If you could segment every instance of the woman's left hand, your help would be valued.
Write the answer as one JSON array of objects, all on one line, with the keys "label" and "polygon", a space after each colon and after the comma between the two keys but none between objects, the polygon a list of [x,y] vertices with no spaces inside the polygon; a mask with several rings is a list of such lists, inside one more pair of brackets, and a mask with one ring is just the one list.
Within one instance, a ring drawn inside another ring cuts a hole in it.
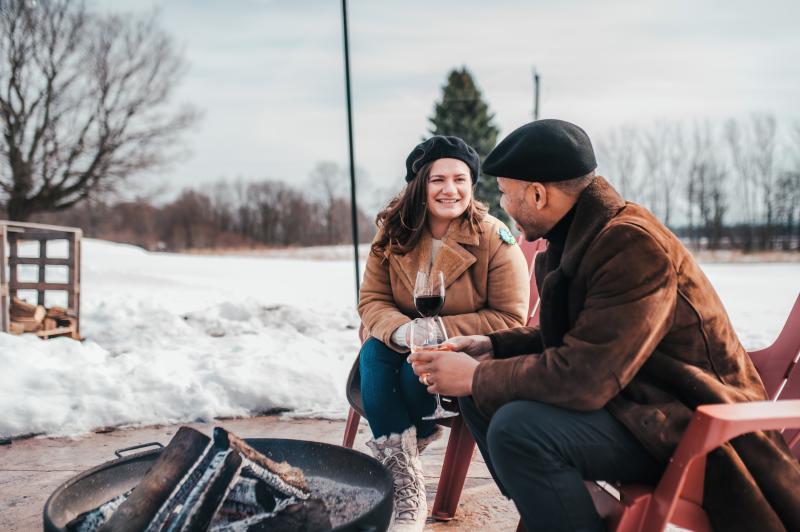
[{"label": "woman's left hand", "polygon": [[473,375],[479,362],[472,357],[463,352],[443,351],[418,351],[410,355],[407,360],[412,366],[413,370],[423,384],[428,383],[427,389],[428,393],[437,393],[445,395],[458,397],[471,395]]}]

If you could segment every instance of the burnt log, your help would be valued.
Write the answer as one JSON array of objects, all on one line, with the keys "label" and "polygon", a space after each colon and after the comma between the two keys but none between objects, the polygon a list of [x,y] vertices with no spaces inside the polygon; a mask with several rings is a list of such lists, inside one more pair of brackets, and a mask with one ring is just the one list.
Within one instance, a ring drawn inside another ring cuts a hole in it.
[{"label": "burnt log", "polygon": [[260,508],[262,512],[270,512],[274,510],[278,503],[278,499],[281,498],[281,494],[277,493],[263,481],[244,477],[240,477],[236,484],[232,487],[228,495],[228,500],[244,505],[254,507]]},{"label": "burnt log", "polygon": [[241,453],[245,460],[245,465],[255,476],[286,496],[294,496],[302,499],[306,499],[312,494],[301,469],[292,466],[286,462],[275,462],[257,451],[244,441],[235,435],[217,426],[214,430],[215,437],[226,438],[231,447]]},{"label": "burnt log", "polygon": [[99,530],[103,532],[117,531],[126,532],[136,532],[146,529],[150,522],[167,499],[175,487],[185,476],[203,454],[210,440],[207,436],[191,428],[181,427],[165,449],[161,453],[156,461],[128,498]]},{"label": "burnt log", "polygon": [[148,525],[147,532],[184,532],[206,530],[214,515],[223,503],[225,496],[241,470],[243,460],[240,454],[229,446],[228,440],[215,431],[213,441],[207,446],[202,455],[192,468],[180,481]]},{"label": "burnt log", "polygon": [[321,499],[312,498],[307,500],[291,504],[273,516],[265,518],[254,523],[248,523],[247,532],[294,532],[298,531],[311,532],[327,531],[333,528],[330,519],[330,515],[326,505]]},{"label": "burnt log", "polygon": [[185,517],[161,530],[178,530],[187,532],[207,530],[211,522],[224,500],[230,485],[238,474],[242,463],[242,457],[235,451],[229,450],[225,456],[223,464],[216,470],[212,480],[208,484],[198,495],[196,499],[189,498],[186,505],[192,510],[184,515]]}]

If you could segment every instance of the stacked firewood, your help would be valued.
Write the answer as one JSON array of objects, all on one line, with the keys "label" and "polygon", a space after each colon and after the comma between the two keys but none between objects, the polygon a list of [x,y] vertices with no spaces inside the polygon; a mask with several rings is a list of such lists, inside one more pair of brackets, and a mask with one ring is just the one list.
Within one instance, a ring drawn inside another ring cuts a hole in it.
[{"label": "stacked firewood", "polygon": [[32,332],[41,337],[48,337],[69,334],[74,330],[76,319],[66,308],[56,306],[47,308],[41,305],[35,305],[12,296],[9,311],[9,331],[13,334],[20,334],[28,332]]}]

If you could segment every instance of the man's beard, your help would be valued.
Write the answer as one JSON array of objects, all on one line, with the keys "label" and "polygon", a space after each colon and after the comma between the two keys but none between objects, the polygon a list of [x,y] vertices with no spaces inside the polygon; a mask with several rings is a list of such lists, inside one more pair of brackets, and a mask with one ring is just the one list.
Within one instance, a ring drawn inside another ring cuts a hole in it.
[{"label": "man's beard", "polygon": [[515,220],[516,225],[517,229],[522,232],[526,241],[532,242],[541,238],[545,235],[547,231],[542,228],[541,225],[534,222],[530,222],[526,223]]}]

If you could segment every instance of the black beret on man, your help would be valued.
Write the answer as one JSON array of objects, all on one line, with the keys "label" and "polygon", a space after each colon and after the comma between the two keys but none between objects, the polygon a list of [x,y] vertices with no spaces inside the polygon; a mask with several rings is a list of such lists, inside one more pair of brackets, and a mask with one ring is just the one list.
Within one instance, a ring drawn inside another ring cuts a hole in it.
[{"label": "black beret on man", "polygon": [[511,133],[492,150],[484,161],[484,173],[489,175],[533,182],[551,182],[568,180],[586,175],[597,167],[595,156],[590,139],[584,130],[575,124],[555,119],[542,119],[523,125]]},{"label": "black beret on man", "polygon": [[436,135],[424,141],[416,146],[407,157],[406,162],[407,173],[405,178],[406,182],[410,182],[425,164],[441,158],[451,158],[461,160],[470,168],[473,184],[477,183],[480,172],[480,159],[476,151],[461,139],[457,137]]}]

